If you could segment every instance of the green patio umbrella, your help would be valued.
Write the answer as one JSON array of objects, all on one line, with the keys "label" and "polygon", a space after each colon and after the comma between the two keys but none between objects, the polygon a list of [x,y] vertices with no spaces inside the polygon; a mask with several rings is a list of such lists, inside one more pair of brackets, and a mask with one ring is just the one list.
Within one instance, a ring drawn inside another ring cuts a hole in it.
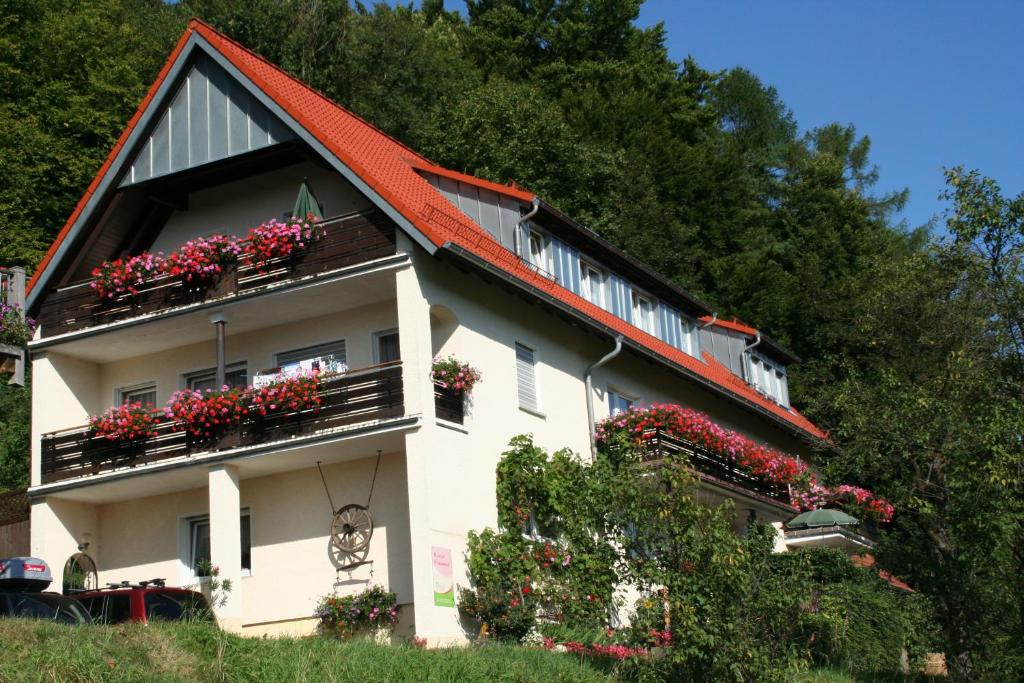
[{"label": "green patio umbrella", "polygon": [[819,509],[802,513],[786,523],[786,529],[800,529],[836,526],[853,526],[860,523],[857,519],[841,511],[832,509]]},{"label": "green patio umbrella", "polygon": [[323,219],[323,214],[322,209],[313,192],[306,177],[301,184],[292,214],[296,218],[304,218],[311,214],[316,218]]}]

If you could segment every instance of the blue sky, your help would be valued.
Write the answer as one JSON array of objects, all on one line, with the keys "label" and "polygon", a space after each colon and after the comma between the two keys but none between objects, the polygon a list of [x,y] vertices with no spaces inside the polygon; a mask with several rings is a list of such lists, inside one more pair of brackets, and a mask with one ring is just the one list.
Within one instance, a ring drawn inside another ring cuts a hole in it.
[{"label": "blue sky", "polygon": [[908,187],[911,195],[903,216],[912,227],[941,214],[946,205],[937,198],[943,187],[942,167],[962,164],[995,178],[1009,196],[1024,191],[1024,13],[1024,2],[1017,0],[954,1],[950,0],[833,1],[648,0],[641,10],[641,25],[665,22],[670,55],[676,62],[691,54],[702,67],[712,70],[743,66],[777,89],[803,130],[834,121],[852,124],[872,141],[872,157],[880,170],[879,192]]}]

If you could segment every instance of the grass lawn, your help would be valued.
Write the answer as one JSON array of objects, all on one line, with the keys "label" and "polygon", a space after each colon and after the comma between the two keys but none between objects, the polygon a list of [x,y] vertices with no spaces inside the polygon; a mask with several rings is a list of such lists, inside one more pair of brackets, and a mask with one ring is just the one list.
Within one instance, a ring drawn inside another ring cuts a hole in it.
[{"label": "grass lawn", "polygon": [[[245,638],[216,630],[208,624],[171,624],[103,626],[69,626],[34,620],[0,619],[0,681],[114,682],[158,681],[346,682],[361,683],[426,682],[447,683],[608,682],[620,679],[593,661],[540,649],[492,644],[482,646],[421,651],[408,645],[383,646],[366,641],[341,642],[324,638],[288,639]],[[815,669],[797,678],[794,683],[863,683],[872,680],[887,683],[925,679],[897,676],[853,676],[831,669]]]},{"label": "grass lawn", "polygon": [[383,646],[363,641],[345,643],[319,638],[297,639],[254,639],[221,633],[208,626],[196,624],[97,626],[70,626],[27,620],[0,619],[0,681],[311,681],[368,683],[418,681],[443,682],[610,681],[616,679],[573,656],[528,648],[493,645],[483,647],[421,650],[408,646]]}]

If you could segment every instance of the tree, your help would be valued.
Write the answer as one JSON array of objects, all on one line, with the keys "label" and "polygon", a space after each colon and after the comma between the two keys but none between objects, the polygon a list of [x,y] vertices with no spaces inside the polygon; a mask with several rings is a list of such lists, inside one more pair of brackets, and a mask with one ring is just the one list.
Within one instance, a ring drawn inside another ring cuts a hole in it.
[{"label": "tree", "polygon": [[4,3],[0,10],[0,211],[0,264],[34,267],[69,214],[159,70],[185,23],[177,9],[156,0],[85,0],[76,3],[63,0],[28,0]]},{"label": "tree", "polygon": [[955,168],[947,173],[952,206],[947,223],[951,238],[934,242],[927,251],[881,268],[874,286],[853,311],[852,329],[864,352],[847,356],[843,365],[846,376],[821,398],[833,402],[840,418],[835,435],[845,451],[828,466],[871,486],[890,499],[899,510],[893,530],[883,538],[879,562],[936,601],[950,672],[957,680],[1011,680],[1024,676],[1024,446],[1024,387],[1020,351],[1024,241],[1021,235],[1024,195],[1006,200],[993,180]]}]

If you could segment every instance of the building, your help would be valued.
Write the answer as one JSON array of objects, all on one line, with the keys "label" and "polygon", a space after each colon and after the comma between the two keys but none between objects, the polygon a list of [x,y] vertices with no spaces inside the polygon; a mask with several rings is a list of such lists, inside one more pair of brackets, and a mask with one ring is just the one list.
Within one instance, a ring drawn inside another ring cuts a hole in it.
[{"label": "building", "polygon": [[[162,577],[175,584],[194,584],[196,563],[208,558],[236,585],[220,619],[243,633],[304,633],[314,628],[313,609],[320,596],[382,583],[398,594],[404,628],[439,644],[464,638],[456,610],[436,597],[449,571],[464,582],[465,533],[495,524],[495,465],[511,436],[530,432],[541,445],[590,453],[593,421],[638,403],[674,402],[704,411],[719,423],[798,457],[829,446],[826,435],[789,405],[785,371],[793,356],[751,328],[718,320],[710,308],[524,189],[492,183],[438,167],[201,22],[193,21],[28,285],[27,304],[41,324],[29,346],[33,373],[31,550],[55,568],[83,553],[96,563],[99,583]],[[125,443],[94,436],[85,425],[91,416],[127,401],[164,405],[175,391],[260,383],[275,372],[316,359],[347,370],[320,382],[321,409],[259,419],[249,416],[216,439],[195,439],[168,421]],[[139,284],[137,292],[100,300],[88,282],[95,266],[124,254],[175,250],[189,240],[219,231],[244,236],[254,225],[291,215],[299,187],[314,188],[326,236],[289,257],[262,262],[244,257],[204,288],[165,274]],[[702,481],[708,499],[734,498],[742,523],[752,514],[779,525],[796,513],[785,491],[730,477],[724,470]],[[479,369],[484,378],[466,401],[435,386],[430,377],[433,357],[451,355]],[[347,554],[332,539],[334,513],[349,506],[356,528],[372,519],[372,537]]]}]

